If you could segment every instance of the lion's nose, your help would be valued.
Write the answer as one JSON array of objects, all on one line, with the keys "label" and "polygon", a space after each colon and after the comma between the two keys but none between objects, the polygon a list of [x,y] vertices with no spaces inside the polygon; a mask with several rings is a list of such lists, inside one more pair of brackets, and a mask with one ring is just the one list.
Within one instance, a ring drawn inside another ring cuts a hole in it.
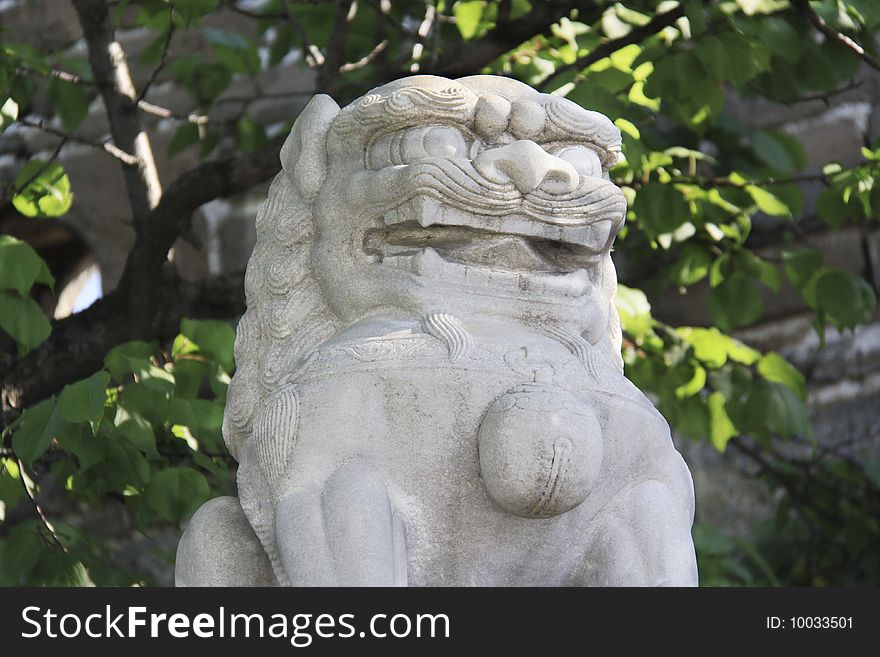
[{"label": "lion's nose", "polygon": [[472,162],[477,171],[490,181],[501,183],[511,182],[523,194],[528,194],[539,188],[553,194],[563,194],[573,191],[579,183],[579,174],[571,164],[546,152],[537,143],[527,140],[519,140],[504,146],[483,151]]}]

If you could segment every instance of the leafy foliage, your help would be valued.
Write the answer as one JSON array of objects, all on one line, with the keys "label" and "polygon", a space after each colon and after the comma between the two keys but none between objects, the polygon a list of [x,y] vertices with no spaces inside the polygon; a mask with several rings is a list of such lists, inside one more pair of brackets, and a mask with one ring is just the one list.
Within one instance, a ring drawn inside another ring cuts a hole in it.
[{"label": "leafy foliage", "polygon": [[13,204],[18,211],[27,217],[58,217],[64,215],[72,205],[73,198],[68,177],[61,166],[55,163],[49,163],[36,159],[30,161],[21,171],[16,181],[17,192],[13,198]]},{"label": "leafy foliage", "polygon": [[[158,517],[176,525],[188,517],[202,502],[226,491],[229,481],[229,461],[220,433],[226,388],[230,379],[232,330],[227,324],[186,319],[171,354],[164,353],[156,344],[129,342],[114,349],[105,357],[104,368],[88,378],[64,387],[60,394],[27,409],[3,432],[4,442],[12,447],[12,456],[3,456],[0,483],[0,508],[7,512],[27,503],[23,490],[34,496],[40,492],[36,480],[60,487],[71,500],[100,509],[109,504],[123,504],[135,519],[138,528],[147,533]],[[107,546],[69,526],[28,522],[15,526],[0,543],[3,567],[0,571],[0,584],[69,583],[123,584],[139,582],[143,576],[114,566],[111,552]],[[201,348],[192,338],[200,339],[206,346]]]},{"label": "leafy foliage", "polygon": [[50,286],[54,285],[54,280],[45,263],[30,246],[23,242],[7,235],[0,235],[0,328],[15,340],[22,355],[45,340],[50,332],[49,323],[39,305],[27,295],[33,285],[39,283]]}]

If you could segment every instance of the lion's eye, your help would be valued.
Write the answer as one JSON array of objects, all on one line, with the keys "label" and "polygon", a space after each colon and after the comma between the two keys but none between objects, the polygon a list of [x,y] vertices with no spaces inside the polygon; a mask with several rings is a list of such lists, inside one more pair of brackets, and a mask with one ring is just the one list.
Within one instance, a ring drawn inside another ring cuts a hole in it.
[{"label": "lion's eye", "polygon": [[411,128],[388,134],[380,138],[369,147],[367,163],[370,168],[375,169],[396,165],[410,164],[433,158],[446,158],[465,157],[467,153],[467,144],[464,137],[459,130],[446,126],[428,126]]},{"label": "lion's eye", "polygon": [[593,150],[585,146],[567,146],[554,153],[554,154],[561,159],[573,165],[580,175],[591,177],[602,177],[603,173],[602,163],[597,153]]}]

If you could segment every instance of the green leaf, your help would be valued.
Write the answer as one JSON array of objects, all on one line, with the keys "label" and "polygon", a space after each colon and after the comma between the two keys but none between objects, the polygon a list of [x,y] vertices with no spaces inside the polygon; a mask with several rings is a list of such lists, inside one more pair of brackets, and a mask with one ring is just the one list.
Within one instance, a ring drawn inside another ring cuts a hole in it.
[{"label": "green leaf", "polygon": [[223,405],[211,400],[201,399],[193,399],[188,401],[194,417],[196,426],[203,429],[220,431],[222,425],[224,410]]},{"label": "green leaf", "polygon": [[725,49],[724,43],[717,36],[709,35],[699,40],[697,50],[701,62],[706,71],[720,80],[725,80],[729,78],[731,74],[731,66],[729,61],[729,57]]},{"label": "green leaf", "polygon": [[694,396],[702,390],[706,384],[707,376],[706,370],[701,366],[697,364],[693,364],[693,376],[689,381],[679,386],[674,389],[675,396],[680,399]]},{"label": "green leaf", "polygon": [[232,73],[226,65],[218,62],[205,62],[202,56],[184,56],[174,60],[169,67],[174,76],[180,81],[200,104],[205,105],[210,104],[232,81]]},{"label": "green leaf", "polygon": [[803,168],[806,161],[805,155],[802,147],[796,139],[780,131],[758,131],[752,137],[752,146],[757,156],[775,172],[788,173]]},{"label": "green leaf", "polygon": [[24,494],[19,471],[17,464],[12,458],[0,459],[0,524],[4,521],[9,510],[14,509],[22,498]]},{"label": "green leaf", "polygon": [[778,269],[771,263],[763,259],[751,251],[745,250],[740,250],[735,253],[733,257],[733,267],[747,274],[751,277],[759,280],[770,289],[777,291],[782,283]]},{"label": "green leaf", "polygon": [[20,357],[42,342],[51,334],[51,326],[42,309],[33,299],[19,297],[0,290],[0,328],[16,340]]},{"label": "green leaf", "polygon": [[205,379],[211,377],[214,372],[222,369],[218,364],[200,359],[179,359],[174,362],[175,396],[188,399],[194,399],[198,397],[201,388]]},{"label": "green leaf", "polygon": [[694,350],[695,357],[708,367],[715,369],[722,367],[729,359],[749,366],[760,358],[760,353],[737,340],[720,332],[717,328],[704,328],[682,327],[676,330],[680,337],[690,343]]},{"label": "green leaf", "polygon": [[255,151],[266,144],[268,140],[265,130],[262,125],[253,120],[250,116],[246,115],[241,118],[237,125],[237,131],[238,141],[242,151],[246,153]]},{"label": "green leaf", "polygon": [[[7,98],[0,108],[0,132],[2,132],[13,123],[17,120],[19,112],[19,105],[11,98]],[[0,94],[4,90],[0,87]]]},{"label": "green leaf", "polygon": [[751,279],[740,272],[734,272],[726,277],[718,286],[711,289],[709,295],[709,308],[710,314],[717,325],[724,330],[729,330],[750,324],[757,320],[760,316],[763,308],[763,303],[759,293]]},{"label": "green leaf", "polygon": [[182,319],[181,324],[181,334],[197,345],[200,351],[218,360],[228,374],[234,370],[234,361],[233,346],[235,338],[235,332],[228,323],[216,320],[202,320]]},{"label": "green leaf", "polygon": [[681,192],[674,185],[657,183],[649,183],[638,191],[633,208],[639,227],[651,238],[655,238],[660,234],[672,232],[691,217],[690,209]]},{"label": "green leaf", "polygon": [[197,125],[187,122],[180,126],[175,132],[168,145],[166,153],[170,159],[187,148],[199,142],[199,130]]},{"label": "green leaf", "polygon": [[774,352],[769,352],[758,361],[757,371],[766,380],[784,384],[796,392],[801,399],[805,399],[806,395],[805,386],[805,376],[781,356]]},{"label": "green leaf", "polygon": [[69,180],[62,166],[56,163],[47,164],[44,160],[32,159],[22,169],[15,182],[15,188],[21,190],[13,196],[13,205],[22,214],[28,217],[58,217],[63,215],[70,209],[73,199]]},{"label": "green leaf", "polygon": [[0,552],[0,583],[7,585],[24,584],[30,574],[44,556],[47,550],[47,544],[41,536],[39,527],[34,523],[29,523],[16,528],[2,544],[2,552]]},{"label": "green leaf", "polygon": [[129,383],[123,387],[119,402],[121,406],[130,411],[140,413],[155,425],[161,425],[167,420],[166,415],[169,404],[167,394],[149,387],[141,383]]},{"label": "green leaf", "polygon": [[119,441],[107,440],[107,458],[97,466],[95,472],[112,491],[123,493],[130,488],[141,490],[150,482],[150,467],[140,450],[127,441]]},{"label": "green leaf", "polygon": [[173,374],[154,364],[152,358],[154,346],[141,341],[133,341],[119,346],[111,350],[105,358],[104,362],[114,381],[123,382],[127,374],[134,374],[147,387],[169,394],[174,390],[175,378]]},{"label": "green leaf", "polygon": [[455,3],[453,10],[453,14],[455,18],[457,27],[462,37],[466,40],[472,39],[478,32],[484,9],[486,3],[483,1],[460,1]]},{"label": "green leaf", "polygon": [[30,575],[30,582],[46,586],[69,587],[77,587],[94,586],[88,571],[81,561],[74,555],[58,549],[46,552],[35,566]]},{"label": "green leaf", "polygon": [[88,378],[65,386],[59,397],[59,410],[66,421],[74,423],[89,422],[94,430],[103,416],[106,399],[106,388],[110,381],[110,374],[102,370]]},{"label": "green leaf", "polygon": [[818,271],[822,268],[823,258],[819,251],[809,248],[799,248],[801,249],[786,250],[782,251],[783,267],[785,272],[795,289],[801,292],[807,285]]},{"label": "green leaf", "polygon": [[118,382],[122,381],[125,375],[134,372],[139,372],[144,362],[149,363],[154,353],[154,345],[141,341],[131,341],[113,348],[104,358],[104,364],[114,380]]},{"label": "green leaf", "polygon": [[220,0],[170,0],[173,7],[182,20],[188,25],[213,11],[218,7]]},{"label": "green leaf", "polygon": [[751,16],[755,14],[767,14],[775,12],[787,6],[786,0],[736,0],[736,4],[739,5],[745,15]]},{"label": "green leaf", "polygon": [[17,423],[17,427],[12,438],[12,445],[16,455],[29,465],[47,451],[63,425],[63,421],[54,399],[45,400],[30,408],[24,410]]},{"label": "green leaf", "polygon": [[809,435],[811,431],[808,415],[803,401],[787,386],[780,383],[763,380],[756,380],[749,390],[744,410],[749,420],[749,430],[756,435],[769,437],[775,435],[786,437],[798,435]]},{"label": "green leaf", "polygon": [[145,499],[148,506],[165,518],[176,524],[190,515],[203,503],[209,499],[211,495],[210,487],[204,476],[196,470],[186,467],[173,467],[154,473],[145,492]]},{"label": "green leaf", "polygon": [[796,219],[800,217],[803,212],[804,202],[803,193],[800,187],[795,184],[773,184],[767,188],[772,191],[772,194],[788,208],[791,217]]},{"label": "green leaf", "polygon": [[152,425],[141,415],[137,413],[130,413],[121,407],[117,409],[115,434],[125,439],[149,458],[154,459],[160,458],[156,446],[156,440]]},{"label": "green leaf", "polygon": [[723,393],[719,391],[714,391],[707,397],[707,405],[709,412],[710,431],[709,438],[712,445],[720,452],[724,452],[727,444],[730,439],[737,435],[737,430],[727,413],[725,406],[725,398]]},{"label": "green leaf", "polygon": [[880,23],[880,7],[872,0],[846,0],[846,3],[849,7],[850,12],[855,14],[860,22],[869,30],[876,29]]},{"label": "green leaf", "polygon": [[170,402],[165,416],[168,422],[178,425],[189,427],[193,427],[197,425],[197,420],[190,403],[193,400],[189,400],[180,398],[173,398]]},{"label": "green leaf", "polygon": [[747,185],[745,188],[756,204],[761,211],[773,216],[791,216],[791,211],[785,203],[775,195],[763,188],[753,185]]},{"label": "green leaf", "polygon": [[25,297],[35,282],[44,282],[51,286],[54,282],[45,263],[29,244],[7,235],[0,235],[0,290],[7,289],[16,290],[20,296]]},{"label": "green leaf", "polygon": [[684,8],[686,17],[689,23],[691,32],[694,36],[702,34],[705,30],[705,11],[703,6],[701,0],[683,0],[682,4]]},{"label": "green leaf", "polygon": [[709,45],[701,46],[698,54],[703,58],[707,58],[704,64],[709,72],[718,78],[727,80],[738,86],[746,83],[760,71],[767,67],[767,63],[757,57],[758,53],[751,46],[747,38],[738,32],[727,31],[718,35],[717,39],[711,35],[702,40],[707,41],[711,40]]},{"label": "green leaf", "polygon": [[817,306],[826,316],[828,320],[839,328],[853,328],[857,325],[868,321],[876,304],[876,299],[873,289],[865,280],[846,271],[830,269],[821,273],[816,282],[815,292]]},{"label": "green leaf", "polygon": [[242,74],[251,75],[258,73],[260,68],[260,58],[256,46],[242,34],[214,28],[206,28],[203,32],[207,41],[211,46],[218,60],[231,71]]},{"label": "green leaf", "polygon": [[682,249],[680,256],[673,269],[673,278],[678,285],[685,286],[689,286],[698,282],[707,276],[712,260],[712,256],[706,249],[699,245],[695,244],[687,244]]},{"label": "green leaf", "polygon": [[74,132],[86,117],[88,113],[90,99],[88,94],[83,86],[79,84],[62,80],[58,78],[52,78],[49,85],[49,96],[62,122],[64,129],[69,133]]},{"label": "green leaf", "polygon": [[761,282],[773,291],[778,291],[781,285],[781,277],[778,269],[772,263],[759,259],[760,263],[760,268],[758,277]]},{"label": "green leaf", "polygon": [[844,190],[835,186],[823,190],[819,195],[817,199],[817,211],[819,215],[827,224],[833,228],[840,228],[846,220],[855,218],[859,216],[859,212],[856,204],[845,201],[843,197]]},{"label": "green leaf", "polygon": [[94,434],[90,428],[83,424],[68,425],[63,432],[58,435],[58,443],[60,447],[76,456],[80,472],[85,472],[105,460],[109,451],[109,445],[106,437],[100,432]]},{"label": "green leaf", "polygon": [[650,332],[653,324],[650,311],[651,307],[643,291],[618,284],[615,302],[620,317],[622,330],[636,337],[642,336]]}]

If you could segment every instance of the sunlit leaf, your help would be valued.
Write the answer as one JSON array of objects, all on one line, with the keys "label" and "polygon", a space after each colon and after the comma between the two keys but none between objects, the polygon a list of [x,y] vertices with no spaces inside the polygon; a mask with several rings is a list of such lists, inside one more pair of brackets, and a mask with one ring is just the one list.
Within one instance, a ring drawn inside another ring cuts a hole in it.
[{"label": "sunlit leaf", "polygon": [[22,169],[15,182],[15,188],[19,190],[12,198],[14,207],[22,214],[29,217],[58,217],[66,214],[72,205],[73,199],[69,180],[62,166],[56,163],[50,163],[37,159],[32,159]]}]

